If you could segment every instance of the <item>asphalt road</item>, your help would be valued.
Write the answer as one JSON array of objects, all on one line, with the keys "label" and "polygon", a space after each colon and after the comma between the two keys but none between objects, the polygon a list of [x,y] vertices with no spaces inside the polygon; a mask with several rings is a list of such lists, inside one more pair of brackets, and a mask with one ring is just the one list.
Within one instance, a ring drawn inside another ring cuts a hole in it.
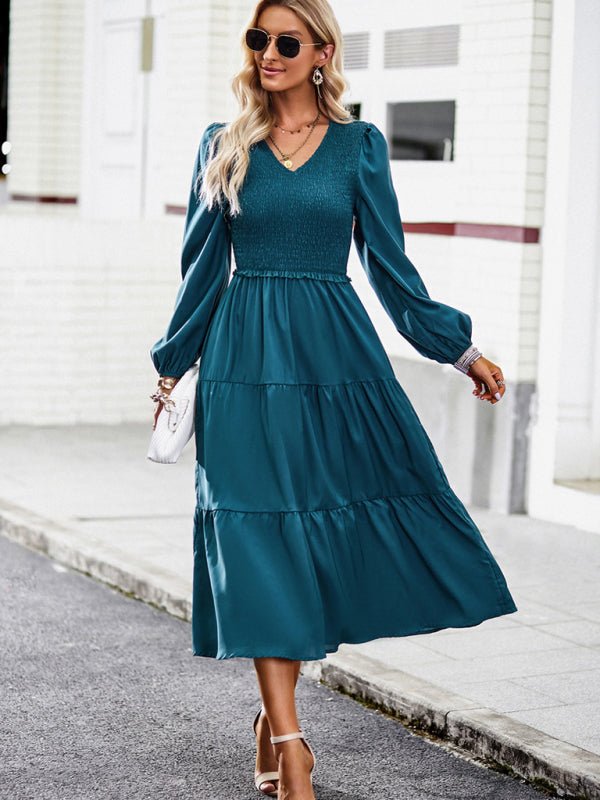
[{"label": "asphalt road", "polygon": [[[260,701],[251,659],[216,660],[191,656],[190,625],[126,596],[88,577],[65,568],[0,536],[0,799],[5,800],[163,800],[233,800],[259,800],[264,797],[253,788],[254,744],[251,723]],[[313,780],[318,800],[365,800],[380,797],[390,800],[483,800],[522,800],[545,796],[514,778],[489,770],[451,750],[408,731],[399,723],[301,675],[297,690],[300,721],[318,757]]]}]

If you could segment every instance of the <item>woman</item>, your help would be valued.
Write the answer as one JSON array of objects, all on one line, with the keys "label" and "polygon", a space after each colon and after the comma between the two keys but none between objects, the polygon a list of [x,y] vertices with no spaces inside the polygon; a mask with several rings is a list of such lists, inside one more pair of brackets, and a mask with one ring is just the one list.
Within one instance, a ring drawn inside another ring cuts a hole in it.
[{"label": "woman", "polygon": [[[150,350],[165,394],[200,356],[195,435],[197,507],[194,515],[193,654],[214,658],[253,657],[263,704],[256,718],[256,788],[281,800],[310,800],[314,755],[299,727],[294,694],[301,661],[319,659],[346,643],[467,626],[517,610],[502,573],[470,516],[450,487],[434,448],[396,377],[379,338],[346,273],[348,252],[353,238],[368,279],[400,333],[425,357],[455,366],[473,379],[476,396],[495,405],[506,392],[501,369],[483,356],[471,342],[471,319],[466,313],[433,300],[406,254],[397,200],[391,180],[386,139],[375,124],[353,119],[340,101],[346,85],[342,76],[341,31],[326,0],[261,0],[242,37],[247,61],[232,83],[242,111],[231,124],[211,122],[202,135],[194,169],[182,250],[182,282],[166,333]],[[229,281],[232,246],[237,268]]]}]

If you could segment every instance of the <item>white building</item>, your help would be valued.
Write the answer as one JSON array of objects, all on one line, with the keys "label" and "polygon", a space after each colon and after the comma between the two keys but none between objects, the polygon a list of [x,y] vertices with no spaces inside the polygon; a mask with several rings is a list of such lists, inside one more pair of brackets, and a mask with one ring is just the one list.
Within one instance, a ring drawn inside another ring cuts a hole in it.
[{"label": "white building", "polygon": [[[366,281],[354,249],[349,271],[457,491],[465,501],[507,512],[522,512],[600,531],[600,380],[595,369],[600,354],[600,48],[600,4],[595,0],[430,0],[420,2],[332,0],[345,36],[345,68],[350,90],[345,101],[387,133],[409,252],[432,296],[467,311],[473,318],[473,342],[504,370],[508,391],[494,407],[472,398],[472,382],[452,367],[425,360],[398,334]],[[237,0],[9,0],[9,26],[7,200],[0,208],[1,266],[0,356],[15,402],[1,404],[0,424],[147,421],[150,430],[155,373],[148,350],[167,325],[178,285],[182,216],[200,133],[208,121],[233,119],[236,110],[229,82],[240,61],[241,36],[255,4]]]}]

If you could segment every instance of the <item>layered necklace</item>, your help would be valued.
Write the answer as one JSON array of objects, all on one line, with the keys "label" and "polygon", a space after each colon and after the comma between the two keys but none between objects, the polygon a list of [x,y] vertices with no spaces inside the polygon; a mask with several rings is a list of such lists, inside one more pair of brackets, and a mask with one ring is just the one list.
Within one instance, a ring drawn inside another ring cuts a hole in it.
[{"label": "layered necklace", "polygon": [[[281,156],[280,160],[288,169],[292,169],[293,165],[292,157],[306,144],[318,122],[321,116],[320,109],[312,122],[306,124],[309,129],[310,129],[308,134],[305,139],[298,148],[290,153],[284,153],[270,135],[268,137],[277,149]],[[287,131],[275,123],[275,127],[279,128],[282,131],[288,133],[299,133],[302,129],[302,127],[294,131]]]}]

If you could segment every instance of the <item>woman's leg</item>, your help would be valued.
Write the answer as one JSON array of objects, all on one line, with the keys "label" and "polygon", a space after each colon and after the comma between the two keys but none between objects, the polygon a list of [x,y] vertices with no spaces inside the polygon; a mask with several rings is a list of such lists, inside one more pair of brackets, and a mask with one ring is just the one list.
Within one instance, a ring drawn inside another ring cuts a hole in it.
[{"label": "woman's leg", "polygon": [[[277,760],[272,768],[269,758],[260,762],[260,769],[277,769],[277,762],[280,770],[279,791],[279,800],[285,800],[289,797],[300,800],[313,800],[314,796],[310,783],[309,770],[313,763],[312,755],[301,739],[290,740],[272,745],[268,737],[294,732],[300,730],[295,703],[295,689],[299,674],[301,662],[289,659],[264,657],[254,659],[259,687],[269,726],[264,725],[264,738],[259,735],[259,748],[269,745],[275,753]],[[266,784],[263,788],[271,789]]]}]

